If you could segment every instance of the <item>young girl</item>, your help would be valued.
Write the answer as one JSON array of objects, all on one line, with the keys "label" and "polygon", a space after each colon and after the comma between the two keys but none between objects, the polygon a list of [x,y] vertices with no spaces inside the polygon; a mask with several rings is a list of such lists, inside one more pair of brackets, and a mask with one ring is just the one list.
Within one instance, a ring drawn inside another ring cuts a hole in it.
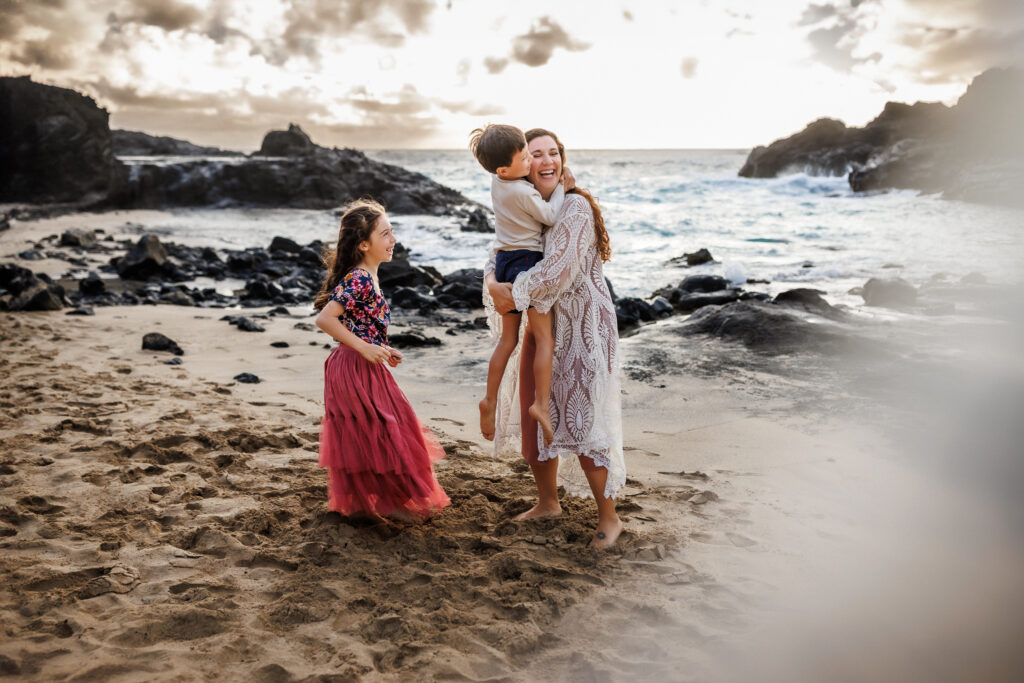
[{"label": "young girl", "polygon": [[324,390],[325,414],[321,428],[319,465],[328,469],[328,506],[346,516],[365,514],[376,518],[388,516],[406,521],[428,518],[451,502],[434,477],[432,464],[445,453],[427,427],[420,423],[408,400],[384,365],[398,366],[403,356],[388,345],[389,306],[380,293],[377,272],[379,263],[391,260],[396,240],[383,207],[370,199],[353,202],[343,214],[337,247],[324,253],[327,274],[313,307],[320,311],[315,324],[340,342],[326,360]]}]

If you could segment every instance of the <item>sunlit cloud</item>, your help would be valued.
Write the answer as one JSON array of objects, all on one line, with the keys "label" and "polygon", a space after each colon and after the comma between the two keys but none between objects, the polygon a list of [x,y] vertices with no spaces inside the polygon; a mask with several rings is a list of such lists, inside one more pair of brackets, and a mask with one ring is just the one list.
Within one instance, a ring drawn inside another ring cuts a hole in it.
[{"label": "sunlit cloud", "polygon": [[485,57],[483,63],[489,74],[500,74],[508,66],[509,60],[502,57]]},{"label": "sunlit cloud", "polygon": [[696,76],[699,59],[692,57],[687,57],[682,60],[680,68],[683,77],[689,79],[693,78]]},{"label": "sunlit cloud", "polygon": [[538,67],[547,64],[556,49],[560,48],[570,51],[581,51],[590,48],[589,44],[572,38],[563,27],[549,17],[545,16],[539,19],[527,33],[517,36],[513,42],[512,59],[531,67]]}]

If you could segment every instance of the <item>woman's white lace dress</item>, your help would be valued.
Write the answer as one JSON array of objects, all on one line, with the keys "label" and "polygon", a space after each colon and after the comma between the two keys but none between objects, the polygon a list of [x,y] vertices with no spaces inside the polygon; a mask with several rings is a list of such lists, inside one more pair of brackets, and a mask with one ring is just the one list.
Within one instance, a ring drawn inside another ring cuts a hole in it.
[{"label": "woman's white lace dress", "polygon": [[[555,225],[546,234],[543,260],[516,279],[512,289],[517,310],[525,311],[531,305],[541,312],[551,312],[555,343],[551,388],[551,412],[554,439],[550,447],[539,443],[539,460],[561,457],[558,480],[572,496],[592,496],[584,473],[575,456],[584,455],[609,471],[604,495],[612,498],[627,479],[622,448],[621,411],[617,321],[613,303],[603,275],[602,261],[597,253],[593,214],[588,201],[580,195],[569,194]],[[500,388],[496,418],[495,455],[519,454],[521,435],[518,383],[521,343],[509,362]],[[493,309],[493,301],[484,287],[484,299],[492,334],[500,333],[501,317]],[[493,271],[493,255],[484,272]]]}]

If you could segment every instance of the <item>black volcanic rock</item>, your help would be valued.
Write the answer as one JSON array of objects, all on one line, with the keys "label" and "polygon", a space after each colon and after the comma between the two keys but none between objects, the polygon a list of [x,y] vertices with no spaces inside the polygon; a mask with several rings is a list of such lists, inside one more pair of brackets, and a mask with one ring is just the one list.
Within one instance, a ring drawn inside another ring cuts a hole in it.
[{"label": "black volcanic rock", "polygon": [[687,293],[681,290],[674,290],[668,299],[678,313],[688,313],[710,305],[719,305],[738,300],[742,292],[738,289],[726,289],[714,292],[703,292]]},{"label": "black volcanic rock", "polygon": [[417,330],[412,330],[388,335],[390,345],[397,348],[413,348],[431,346],[440,346],[442,343],[440,339],[428,336]]},{"label": "black volcanic rock", "polygon": [[685,253],[681,256],[670,259],[668,263],[675,264],[680,264],[684,263],[689,267],[700,265],[711,262],[714,260],[709,250],[705,248],[701,248],[695,252],[689,253]]},{"label": "black volcanic rock", "polygon": [[483,232],[494,233],[494,228],[489,219],[486,211],[482,208],[477,208],[468,214],[465,221],[460,227],[460,231],[471,232]]},{"label": "black volcanic rock", "polygon": [[60,285],[52,282],[45,274],[35,275],[28,269],[12,264],[0,264],[0,293],[6,292],[10,298],[2,302],[8,311],[60,310],[66,304],[65,291]]},{"label": "black volcanic rock", "polygon": [[111,130],[111,140],[113,153],[119,156],[242,156],[241,152],[222,150],[215,147],[208,147],[196,145],[187,141],[165,136],[153,136],[139,131],[117,130]]},{"label": "black volcanic rock", "polygon": [[819,290],[808,288],[797,288],[779,293],[773,300],[774,304],[800,309],[827,318],[839,320],[845,317],[841,311],[830,304],[820,295],[824,293]]},{"label": "black volcanic rock", "polygon": [[788,171],[803,171],[814,174],[846,175],[854,192],[895,188],[944,193],[944,197],[1024,207],[1024,194],[1018,190],[1024,186],[1024,137],[1021,133],[1020,113],[1024,108],[1024,68],[991,69],[977,76],[954,107],[922,102],[911,105],[889,101],[879,116],[861,128],[849,128],[834,119],[821,119],[809,125],[803,132],[752,150],[738,175],[746,177],[773,177]]},{"label": "black volcanic rock", "polygon": [[431,288],[440,284],[440,279],[421,267],[410,264],[407,260],[395,258],[390,262],[381,263],[378,268],[378,278],[381,286],[386,296],[394,288],[402,286],[407,287],[413,287],[417,285],[424,285]]},{"label": "black volcanic rock", "polygon": [[456,191],[439,184],[418,173],[372,160],[362,153],[351,149],[329,149],[316,146],[310,154],[284,157],[254,156],[244,161],[230,160],[200,160],[171,164],[140,164],[132,166],[132,173],[109,200],[111,208],[160,208],[172,206],[251,206],[325,209],[336,207],[359,197],[371,197],[383,203],[391,213],[455,214],[460,216],[479,207]]},{"label": "black volcanic rock", "polygon": [[33,284],[11,300],[8,305],[8,311],[32,311],[61,310],[65,303],[65,291],[60,285],[36,280]]},{"label": "black volcanic rock", "polygon": [[105,284],[95,271],[90,271],[86,278],[79,280],[78,284],[80,293],[86,296],[97,296],[103,294],[106,290]]},{"label": "black volcanic rock", "polygon": [[265,136],[258,154],[264,156],[279,156],[284,157],[308,155],[314,153],[317,147],[306,133],[297,124],[290,124],[287,131],[271,131]]},{"label": "black volcanic rock", "polygon": [[140,152],[211,156],[212,151],[181,141],[122,130],[115,139],[109,128],[109,115],[90,98],[67,89],[32,82],[28,77],[1,77],[0,82],[0,202],[75,203],[94,209],[251,206],[329,209],[365,195],[379,200],[393,213],[450,214],[473,223],[479,219],[470,215],[482,207],[455,191],[414,172],[370,159],[353,149],[328,149],[317,145],[297,126],[267,134],[260,153],[249,158],[199,159],[175,163],[122,163],[113,153]]},{"label": "black volcanic rock", "polygon": [[849,337],[829,324],[808,322],[779,306],[757,301],[737,301],[726,305],[705,307],[692,315],[680,328],[681,333],[688,335],[703,334],[722,339],[740,342],[749,347],[764,353],[774,354],[811,349],[828,352],[846,350],[854,343]]},{"label": "black volcanic rock", "polygon": [[80,202],[103,197],[109,190],[121,167],[112,153],[108,114],[91,99],[72,90],[36,83],[28,77],[2,77],[0,81],[0,202]]},{"label": "black volcanic rock", "polygon": [[72,228],[62,233],[60,240],[60,245],[64,246],[81,247],[86,248],[95,247],[97,243],[95,231]]},{"label": "black volcanic rock", "polygon": [[272,240],[268,248],[269,252],[281,251],[296,254],[300,253],[303,247],[290,238],[280,236],[275,236]]},{"label": "black volcanic rock", "polygon": [[615,302],[615,309],[616,313],[618,330],[621,332],[627,328],[640,324],[642,322],[649,322],[658,318],[654,311],[649,303],[641,299],[632,297],[624,297]]},{"label": "black volcanic rock", "polygon": [[142,349],[146,350],[163,351],[167,351],[179,356],[185,353],[176,342],[161,333],[152,332],[144,335],[142,342]]},{"label": "black volcanic rock", "polygon": [[154,235],[143,235],[139,240],[117,264],[118,275],[123,279],[129,279],[144,280],[150,277],[165,274],[168,264],[166,251],[160,242],[159,238]]},{"label": "black volcanic rock", "polygon": [[0,263],[0,290],[5,290],[16,296],[36,283],[36,278],[32,271],[28,269],[14,264],[6,263]]}]

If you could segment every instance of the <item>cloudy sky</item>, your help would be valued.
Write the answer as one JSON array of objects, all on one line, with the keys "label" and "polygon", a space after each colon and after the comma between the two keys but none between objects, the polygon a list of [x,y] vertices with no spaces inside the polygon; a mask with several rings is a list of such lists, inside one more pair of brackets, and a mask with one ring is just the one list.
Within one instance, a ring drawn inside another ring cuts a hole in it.
[{"label": "cloudy sky", "polygon": [[0,75],[21,75],[86,92],[111,112],[111,127],[132,129],[245,151],[257,148],[265,131],[298,122],[319,144],[365,148],[462,148],[472,128],[490,121],[551,128],[574,148],[677,148],[750,147],[794,132],[818,116],[833,116],[857,126],[875,117],[886,101],[942,100],[952,105],[973,77],[988,67],[1024,63],[1024,0],[704,0],[668,1],[562,0],[502,2],[471,0],[0,0]]}]

